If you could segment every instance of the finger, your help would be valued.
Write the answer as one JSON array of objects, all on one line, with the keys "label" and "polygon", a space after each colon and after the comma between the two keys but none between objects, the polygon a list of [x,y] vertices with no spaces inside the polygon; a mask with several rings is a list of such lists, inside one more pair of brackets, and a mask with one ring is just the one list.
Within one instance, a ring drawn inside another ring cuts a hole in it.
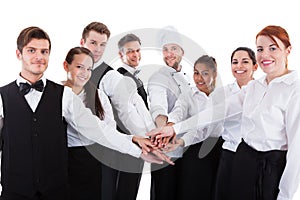
[{"label": "finger", "polygon": [[162,153],[161,153],[158,151],[155,150],[151,152],[160,159],[163,160],[165,160],[165,158]]},{"label": "finger", "polygon": [[165,159],[166,162],[172,165],[176,165],[175,164],[171,159],[172,158],[168,157]]},{"label": "finger", "polygon": [[151,147],[155,146],[153,142],[152,143],[149,139],[145,139],[144,142],[145,145],[151,148]]},{"label": "finger", "polygon": [[150,152],[152,150],[149,148],[145,145],[142,146],[142,151]]},{"label": "finger", "polygon": [[175,164],[171,159],[170,157],[162,153],[160,153],[156,152],[156,155],[160,157],[159,158],[172,165],[176,165]]},{"label": "finger", "polygon": [[147,136],[153,137],[160,133],[160,129],[162,128],[157,128],[150,131],[151,132],[146,133],[146,137]]},{"label": "finger", "polygon": [[144,149],[142,149],[142,153],[145,155],[148,155],[148,151],[147,151]]},{"label": "finger", "polygon": [[164,138],[163,139],[163,145],[165,145],[165,146],[169,144],[170,137],[166,137]]},{"label": "finger", "polygon": [[162,164],[163,164],[163,161],[158,159],[154,157],[153,158],[151,161],[151,163]]}]

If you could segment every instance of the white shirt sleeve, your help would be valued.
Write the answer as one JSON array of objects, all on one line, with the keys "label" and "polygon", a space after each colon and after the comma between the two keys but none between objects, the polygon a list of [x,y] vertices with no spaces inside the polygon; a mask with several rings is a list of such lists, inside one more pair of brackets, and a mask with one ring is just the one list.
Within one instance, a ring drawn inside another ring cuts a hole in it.
[{"label": "white shirt sleeve", "polygon": [[70,126],[87,138],[109,148],[113,147],[106,142],[103,141],[109,141],[111,145],[116,143],[110,140],[116,136],[116,140],[124,140],[120,144],[114,145],[115,149],[123,153],[127,153],[133,155],[131,156],[139,157],[141,153],[140,148],[135,145],[131,142],[122,134],[117,133],[117,131],[110,126],[104,121],[101,121],[97,116],[93,115],[90,109],[86,108],[81,100],[78,96],[74,94],[70,88],[65,87],[63,95],[62,103],[63,109],[63,115],[69,126]]},{"label": "white shirt sleeve", "polygon": [[110,97],[112,104],[117,113],[117,115],[120,121],[130,133],[130,134],[143,136],[155,127],[154,123],[141,97],[138,95],[137,90],[136,83],[129,77],[124,76],[116,71],[112,70],[106,74],[100,82],[101,87],[104,92]]},{"label": "white shirt sleeve", "polygon": [[185,146],[189,146],[194,144],[199,143],[205,140],[209,137],[220,137],[223,131],[223,127],[222,123],[218,123],[215,125],[210,126],[207,128],[205,128],[201,130],[199,128],[196,132],[194,131],[190,131],[184,134],[182,134],[184,135],[180,138],[184,140]]},{"label": "white shirt sleeve", "polygon": [[186,101],[188,100],[184,98],[186,94],[187,95],[189,95],[185,93],[185,94],[181,94],[175,104],[175,105],[172,110],[169,114],[168,122],[171,122],[176,123],[188,118],[188,112],[189,104],[190,102]]},{"label": "white shirt sleeve", "polygon": [[242,115],[243,105],[243,100],[245,95],[242,91],[238,93],[227,98],[222,102],[216,105],[211,104],[204,110],[186,120],[176,124],[173,127],[176,134],[180,134],[191,131],[195,131],[198,129],[203,129],[208,126],[211,125],[222,122],[226,119],[230,119]]},{"label": "white shirt sleeve", "polygon": [[300,128],[299,124],[300,114],[300,93],[299,91],[294,95],[292,96],[288,104],[287,111],[286,109],[285,116],[286,130],[288,143],[287,160],[285,168],[280,181],[279,188],[279,194],[277,200],[292,200],[294,195],[296,191],[299,186],[300,178],[300,161],[299,157],[300,147]]},{"label": "white shirt sleeve", "polygon": [[150,105],[150,112],[153,120],[155,120],[157,116],[161,115],[169,117],[168,116],[168,101],[167,84],[161,83],[163,81],[167,81],[162,79],[165,78],[161,76],[159,71],[150,77],[147,89],[148,90]]}]

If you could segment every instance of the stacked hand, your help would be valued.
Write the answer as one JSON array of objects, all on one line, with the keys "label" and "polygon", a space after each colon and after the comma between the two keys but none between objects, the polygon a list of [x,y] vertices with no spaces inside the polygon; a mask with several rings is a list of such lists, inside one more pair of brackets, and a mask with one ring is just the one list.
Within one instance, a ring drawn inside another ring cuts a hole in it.
[{"label": "stacked hand", "polygon": [[174,142],[176,138],[176,136],[174,130],[172,126],[165,126],[158,128],[154,129],[145,135],[149,136],[153,144],[159,148],[163,148],[164,147],[168,144],[173,141]]},{"label": "stacked hand", "polygon": [[140,146],[142,150],[142,153],[141,158],[147,162],[161,164],[163,164],[163,161],[167,162],[172,165],[174,165],[169,156],[165,155],[162,150],[159,149],[149,138],[145,138],[140,136],[134,136],[133,138],[133,142]]}]

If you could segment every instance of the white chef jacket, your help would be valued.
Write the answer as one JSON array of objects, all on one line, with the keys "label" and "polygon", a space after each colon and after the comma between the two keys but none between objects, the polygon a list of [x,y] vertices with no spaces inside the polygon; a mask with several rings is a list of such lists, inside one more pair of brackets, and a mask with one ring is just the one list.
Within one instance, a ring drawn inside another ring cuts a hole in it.
[{"label": "white chef jacket", "polygon": [[158,115],[163,115],[168,117],[168,113],[170,113],[174,106],[176,101],[181,93],[190,89],[190,84],[188,80],[187,74],[181,71],[179,72],[172,68],[167,66],[162,67],[149,78],[147,90],[149,95],[150,105],[150,112],[154,121]]}]

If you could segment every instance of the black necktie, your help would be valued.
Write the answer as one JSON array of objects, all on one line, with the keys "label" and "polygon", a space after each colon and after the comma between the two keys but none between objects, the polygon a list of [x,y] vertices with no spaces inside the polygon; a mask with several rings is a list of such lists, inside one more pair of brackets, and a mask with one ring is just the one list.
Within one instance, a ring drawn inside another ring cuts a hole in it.
[{"label": "black necktie", "polygon": [[19,90],[20,91],[22,95],[26,95],[30,90],[32,88],[40,92],[42,92],[44,88],[44,85],[42,80],[40,80],[35,83],[31,85],[30,84],[26,82],[27,83],[20,83]]}]

